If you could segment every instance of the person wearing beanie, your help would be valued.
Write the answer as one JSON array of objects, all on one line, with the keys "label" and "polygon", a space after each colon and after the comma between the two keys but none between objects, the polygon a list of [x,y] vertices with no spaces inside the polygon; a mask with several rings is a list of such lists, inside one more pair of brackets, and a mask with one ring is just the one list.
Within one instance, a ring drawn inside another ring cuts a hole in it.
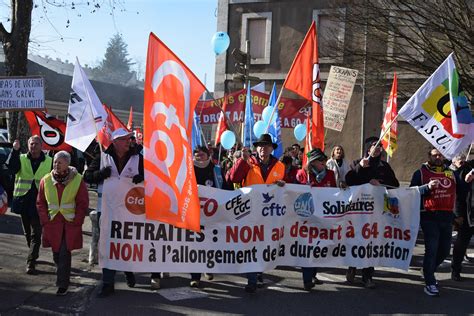
[{"label": "person wearing beanie", "polygon": [[[382,159],[382,155],[383,149],[377,137],[370,137],[365,140],[365,155],[360,159],[356,160],[352,163],[349,171],[346,176],[346,182],[348,186],[360,185],[369,183],[376,186],[380,185],[385,186],[388,188],[395,188],[399,187],[399,182],[397,179],[393,170],[387,162]],[[375,288],[375,284],[373,281],[374,267],[362,268],[362,280],[365,287],[371,289]],[[349,283],[354,283],[356,272],[356,267],[349,267],[346,274],[346,278]]]},{"label": "person wearing beanie", "polygon": [[[336,180],[334,172],[331,170],[327,169],[326,165],[327,157],[321,149],[316,148],[307,153],[307,165],[302,169],[298,170],[296,177],[297,183],[309,185],[312,187],[336,187]],[[317,268],[313,267],[302,267],[302,273],[304,288],[306,291],[310,291],[316,284],[320,284],[324,283],[317,278]]]}]

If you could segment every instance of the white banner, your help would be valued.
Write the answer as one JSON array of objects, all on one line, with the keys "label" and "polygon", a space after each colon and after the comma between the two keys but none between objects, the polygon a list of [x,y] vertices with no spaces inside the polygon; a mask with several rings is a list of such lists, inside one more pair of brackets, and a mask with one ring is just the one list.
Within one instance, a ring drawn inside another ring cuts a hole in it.
[{"label": "white banner", "polygon": [[334,188],[312,188],[308,186],[289,184],[284,187],[261,185],[229,191],[200,186],[199,191],[201,206],[201,233],[196,233],[155,221],[146,221],[144,213],[143,187],[138,187],[126,178],[109,178],[104,182],[102,204],[100,251],[100,266],[121,271],[152,272],[197,272],[238,273],[270,270],[280,265],[291,266],[314,266],[329,267],[352,266],[360,267],[379,266],[393,267],[408,270],[418,232],[420,196],[418,188],[402,188],[387,191],[384,187],[376,187],[371,185],[355,186],[345,190]]},{"label": "white banner", "polygon": [[358,74],[357,70],[335,66],[331,66],[329,75],[323,95],[324,119],[324,127],[327,128],[338,131],[342,131],[353,90]]}]

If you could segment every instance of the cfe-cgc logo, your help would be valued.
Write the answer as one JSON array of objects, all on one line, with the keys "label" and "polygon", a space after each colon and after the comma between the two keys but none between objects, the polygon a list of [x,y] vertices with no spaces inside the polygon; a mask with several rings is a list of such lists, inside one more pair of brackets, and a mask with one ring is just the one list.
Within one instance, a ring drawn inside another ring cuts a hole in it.
[{"label": "cfe-cgc logo", "polygon": [[128,191],[125,197],[125,205],[128,211],[133,214],[136,215],[141,215],[145,213],[144,187],[134,187]]},{"label": "cfe-cgc logo", "polygon": [[227,211],[232,211],[236,219],[238,220],[250,214],[251,210],[251,200],[249,199],[242,199],[242,194],[239,194],[230,200],[226,202],[225,207]]},{"label": "cfe-cgc logo", "polygon": [[302,217],[308,217],[314,214],[315,209],[314,207],[313,198],[311,193],[307,192],[302,194],[298,196],[294,203],[294,209],[297,214]]}]

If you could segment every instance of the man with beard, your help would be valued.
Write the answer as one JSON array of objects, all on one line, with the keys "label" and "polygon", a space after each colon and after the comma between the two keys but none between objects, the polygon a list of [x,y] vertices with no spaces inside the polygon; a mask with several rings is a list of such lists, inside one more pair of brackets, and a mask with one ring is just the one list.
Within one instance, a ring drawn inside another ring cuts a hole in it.
[{"label": "man with beard", "polygon": [[429,157],[427,162],[422,165],[420,169],[413,174],[410,186],[418,186],[422,195],[420,220],[420,224],[424,236],[425,252],[423,260],[423,274],[425,282],[424,292],[430,296],[439,296],[439,291],[435,273],[437,268],[449,254],[451,245],[452,231],[452,224],[454,216],[453,211],[455,205],[456,191],[456,181],[454,172],[444,165],[444,157],[435,147],[429,151]]},{"label": "man with beard", "polygon": [[[390,188],[394,188],[399,187],[399,182],[389,164],[381,159],[383,150],[381,145],[378,141],[378,137],[370,137],[365,140],[365,156],[362,158],[353,162],[349,171],[346,176],[346,182],[348,186],[359,185],[369,183],[375,186],[381,185]],[[362,268],[362,280],[365,287],[371,289],[375,288],[375,284],[372,279],[374,272],[374,267]],[[354,282],[356,271],[356,267],[349,267],[346,274],[346,278],[349,283]]]}]

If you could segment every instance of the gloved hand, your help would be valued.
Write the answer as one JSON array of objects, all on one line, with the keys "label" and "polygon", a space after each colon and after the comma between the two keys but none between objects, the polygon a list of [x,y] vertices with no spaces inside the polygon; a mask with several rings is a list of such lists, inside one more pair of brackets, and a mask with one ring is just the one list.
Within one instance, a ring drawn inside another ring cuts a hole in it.
[{"label": "gloved hand", "polygon": [[99,173],[102,181],[103,180],[104,180],[111,176],[111,166],[107,166],[107,167],[102,168]]},{"label": "gloved hand", "polygon": [[134,176],[132,180],[133,183],[136,184],[140,183],[144,181],[144,176],[139,174],[138,174]]}]

